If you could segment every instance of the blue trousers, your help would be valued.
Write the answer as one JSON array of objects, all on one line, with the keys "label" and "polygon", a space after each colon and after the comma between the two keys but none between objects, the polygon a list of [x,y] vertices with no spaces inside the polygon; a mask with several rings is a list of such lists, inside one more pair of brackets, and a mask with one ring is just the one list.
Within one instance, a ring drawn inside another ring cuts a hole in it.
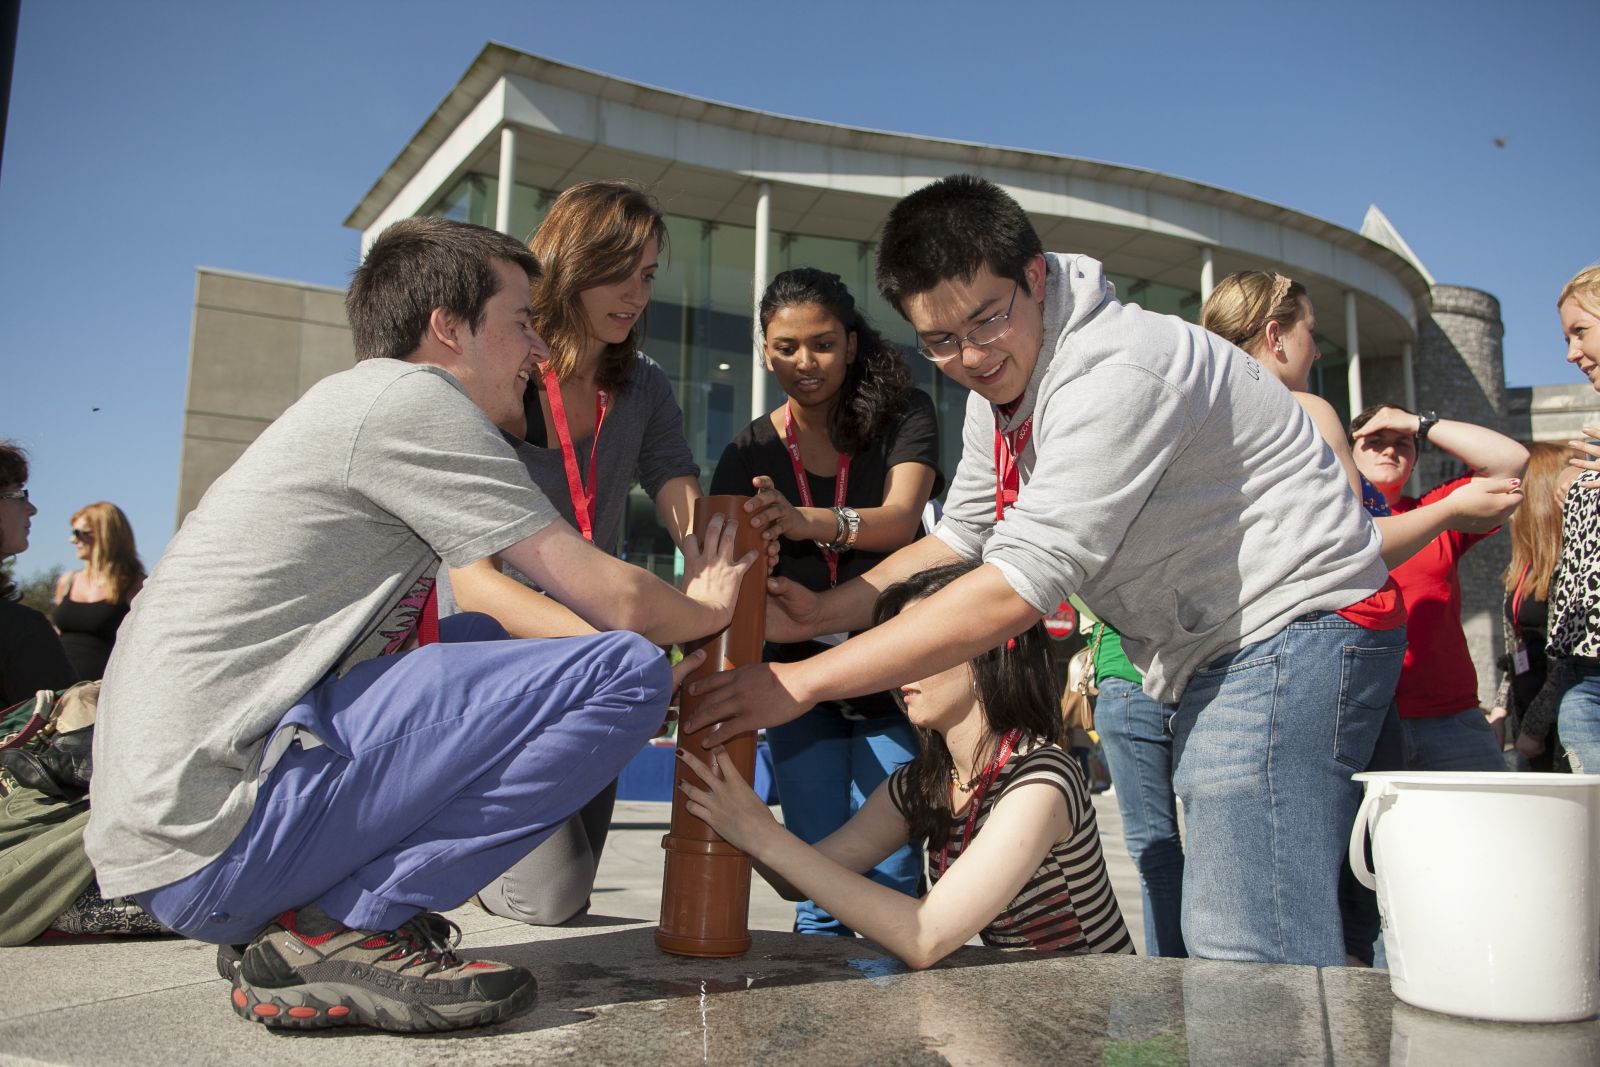
[{"label": "blue trousers", "polygon": [[1600,669],[1588,664],[1574,666],[1578,680],[1562,697],[1558,713],[1558,732],[1561,744],[1567,748],[1574,772],[1589,774],[1600,773]]},{"label": "blue trousers", "polygon": [[515,863],[617,776],[663,721],[671,683],[667,658],[645,639],[629,632],[550,640],[513,640],[488,616],[468,614],[441,619],[440,643],[363,663],[314,687],[286,715],[278,730],[304,728],[324,743],[294,741],[260,787],[251,818],[226,852],[193,875],[135,898],[162,923],[187,937],[215,943],[246,941],[281,912],[313,903],[352,928],[391,930],[422,910],[452,909]]},{"label": "blue trousers", "polygon": [[1337,886],[1361,789],[1350,777],[1367,766],[1392,702],[1405,647],[1404,628],[1372,632],[1329,612],[1315,612],[1299,618],[1276,635],[1219,658],[1192,676],[1173,716],[1176,791],[1183,803],[1188,841],[1183,892],[1183,936],[1190,955],[1210,959],[1340,966],[1347,961]]},{"label": "blue trousers", "polygon": [[1153,956],[1187,957],[1181,927],[1183,893],[1184,853],[1179,831],[1172,777],[1173,741],[1166,728],[1168,709],[1144,693],[1138,684],[1115,676],[1101,679],[1093,717],[1115,789],[1127,850],[1139,873],[1142,894],[1146,953]]},{"label": "blue trousers", "polygon": [[[767,730],[785,827],[811,845],[843,826],[890,773],[913,758],[917,750],[916,732],[904,718],[897,716],[865,720],[848,720],[823,705],[790,722]],[[921,875],[920,853],[907,845],[868,872],[873,880],[911,896],[917,896]],[[855,933],[809,899],[796,905],[795,932],[853,937]]]},{"label": "blue trousers", "polygon": [[1399,719],[1406,771],[1504,771],[1506,766],[1500,743],[1496,739],[1483,711],[1476,706],[1445,716]]}]

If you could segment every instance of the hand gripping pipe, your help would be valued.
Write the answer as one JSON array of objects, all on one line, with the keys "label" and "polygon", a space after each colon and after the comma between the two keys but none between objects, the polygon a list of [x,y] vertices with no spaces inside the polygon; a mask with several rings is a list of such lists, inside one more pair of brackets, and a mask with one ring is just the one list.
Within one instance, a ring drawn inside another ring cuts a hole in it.
[{"label": "hand gripping pipe", "polygon": [[[743,954],[751,946],[748,923],[751,864],[746,855],[720,838],[707,824],[689,813],[679,784],[692,774],[681,761],[676,761],[670,831],[662,840],[666,852],[660,925],[656,933],[656,945],[668,953],[694,957],[729,957]],[[699,700],[688,695],[688,684],[712,674],[760,662],[764,640],[766,568],[763,543],[743,509],[746,496],[713,496],[699,499],[695,505],[693,530],[702,543],[711,515],[718,514],[737,526],[736,557],[753,550],[764,553],[743,577],[729,628],[690,647],[707,649],[707,660],[686,679],[680,710],[685,717],[695,710]],[[757,737],[749,733],[725,743],[732,762],[747,782],[753,781]],[[698,746],[710,728],[690,734],[680,733],[678,743],[704,761],[710,753]]]}]

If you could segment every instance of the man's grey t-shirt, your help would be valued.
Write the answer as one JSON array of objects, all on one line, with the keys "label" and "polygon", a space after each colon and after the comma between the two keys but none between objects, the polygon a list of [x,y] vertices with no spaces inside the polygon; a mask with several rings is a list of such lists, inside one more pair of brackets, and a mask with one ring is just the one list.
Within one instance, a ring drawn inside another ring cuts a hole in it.
[{"label": "man's grey t-shirt", "polygon": [[170,884],[218,857],[243,827],[253,807],[264,747],[287,711],[321,680],[405,644],[438,560],[460,567],[513,545],[553,521],[556,514],[505,440],[451,376],[436,368],[375,358],[320,382],[270,426],[211,488],[178,532],[132,607],[107,670],[96,725],[93,812],[84,840],[104,893],[117,897]]}]

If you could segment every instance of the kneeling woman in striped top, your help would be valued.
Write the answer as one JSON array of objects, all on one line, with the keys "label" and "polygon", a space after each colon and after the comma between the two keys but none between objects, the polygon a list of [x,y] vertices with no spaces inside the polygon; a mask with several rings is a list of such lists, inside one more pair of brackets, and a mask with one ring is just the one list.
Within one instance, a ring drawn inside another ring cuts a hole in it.
[{"label": "kneeling woman in striped top", "polygon": [[[810,899],[917,970],[930,966],[978,934],[988,946],[1066,952],[1133,952],[1132,943],[1109,883],[1089,794],[1077,762],[1061,747],[1060,682],[1040,623],[1010,642],[944,672],[900,686],[899,695],[922,741],[919,756],[891,776],[841,829],[810,847],[785,830],[737,774],[722,749],[713,752],[713,767],[680,750],[707,788],[684,784],[690,811],[752,857],[763,876],[787,899]],[[923,899],[910,899],[861,875],[910,840],[925,845],[933,887]],[[974,568],[962,562],[923,571],[887,589],[877,601],[874,622],[879,624]]]}]

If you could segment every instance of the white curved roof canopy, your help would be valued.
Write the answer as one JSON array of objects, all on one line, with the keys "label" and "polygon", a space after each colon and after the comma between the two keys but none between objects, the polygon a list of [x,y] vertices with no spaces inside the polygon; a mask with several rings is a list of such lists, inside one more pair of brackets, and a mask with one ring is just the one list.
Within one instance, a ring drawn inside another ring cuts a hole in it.
[{"label": "white curved roof canopy", "polygon": [[502,126],[518,129],[517,179],[554,190],[588,178],[629,177],[649,185],[668,213],[751,226],[760,182],[772,183],[771,224],[774,231],[871,241],[893,201],[936,178],[959,171],[977,172],[1005,186],[1032,215],[1047,249],[1093,254],[1114,271],[1198,291],[1204,249],[1211,249],[1215,279],[1247,268],[1285,269],[1309,287],[1326,335],[1344,342],[1344,291],[1356,293],[1362,354],[1391,357],[1414,338],[1417,314],[1427,306],[1428,280],[1412,261],[1358,232],[1270,203],[1169,175],[1071,157],[839,126],[720,104],[606,76],[491,43],[348,217],[345,224],[362,230],[364,246],[388,223],[423,211],[467,173],[496,174]]}]

